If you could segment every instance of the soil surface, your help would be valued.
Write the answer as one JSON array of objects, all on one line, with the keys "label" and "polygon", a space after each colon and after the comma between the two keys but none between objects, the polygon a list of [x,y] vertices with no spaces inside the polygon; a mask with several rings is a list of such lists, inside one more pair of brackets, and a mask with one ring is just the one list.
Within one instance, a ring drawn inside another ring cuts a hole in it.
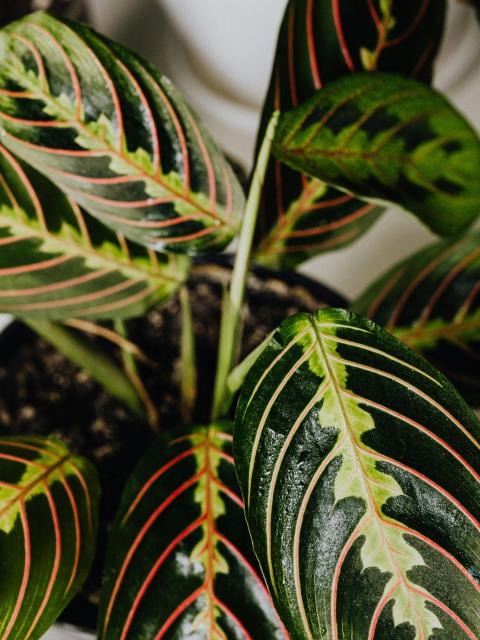
[{"label": "soil surface", "polygon": [[[88,457],[98,469],[102,490],[99,540],[97,557],[86,585],[64,613],[61,619],[85,628],[95,627],[104,557],[109,528],[117,510],[126,479],[154,437],[148,428],[79,369],[52,347],[19,323],[14,323],[0,337],[0,435],[29,434],[54,435],[63,440],[73,452]],[[180,309],[178,298],[172,298],[165,306],[154,308],[143,318],[128,321],[128,335],[157,366],[139,366],[142,379],[159,412],[161,431],[181,426],[179,385],[181,371],[179,355]],[[248,354],[287,316],[300,311],[313,311],[326,304],[341,306],[342,300],[314,283],[307,289],[308,280],[290,274],[291,282],[287,283],[260,270],[249,282],[248,301],[245,310],[242,355]],[[208,422],[214,378],[222,289],[229,279],[231,271],[225,265],[211,265],[196,266],[189,285],[195,326],[199,390],[194,423]],[[116,351],[109,343],[102,341],[101,347]]]}]

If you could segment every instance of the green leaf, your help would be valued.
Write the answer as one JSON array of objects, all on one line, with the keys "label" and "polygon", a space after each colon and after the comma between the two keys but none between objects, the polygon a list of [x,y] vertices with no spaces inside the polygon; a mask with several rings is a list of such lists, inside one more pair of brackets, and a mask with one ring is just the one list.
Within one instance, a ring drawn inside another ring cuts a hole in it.
[{"label": "green leaf", "polygon": [[[330,82],[353,72],[375,70],[399,73],[427,82],[431,80],[433,64],[443,32],[446,7],[446,0],[392,0],[388,2],[341,2],[329,0],[289,0],[279,37],[270,86],[264,106],[258,139],[260,144],[270,116],[275,109],[286,111],[296,107]],[[256,261],[277,268],[291,268],[317,254],[341,248],[353,242],[373,225],[384,209],[360,201],[316,180],[311,179],[272,158],[266,180],[263,195],[264,204],[257,234]]]},{"label": "green leaf", "polygon": [[447,100],[433,90],[414,80],[388,74],[355,74],[334,82],[300,107],[281,117],[274,150],[279,159],[328,183],[365,199],[395,203],[417,215],[427,226],[440,235],[453,235],[463,230],[477,218],[480,212],[480,140],[468,123]]},{"label": "green leaf", "polygon": [[239,482],[245,499],[247,518],[254,545],[275,604],[293,640],[393,640],[475,640],[480,635],[480,580],[480,423],[448,381],[420,357],[378,326],[344,310],[326,309],[313,315],[301,314],[286,319],[247,377],[237,411],[234,449]]},{"label": "green leaf", "polygon": [[82,585],[88,573],[95,549],[99,488],[96,473],[86,460],[73,456],[61,442],[53,438],[28,437],[0,438],[0,562],[2,569],[0,608],[0,637],[6,640],[37,640],[51,626]]},{"label": "green leaf", "polygon": [[45,173],[87,210],[106,224],[133,240],[156,249],[165,248],[181,252],[200,253],[222,248],[231,240],[237,228],[244,201],[243,193],[228,163],[171,82],[130,51],[104,38],[85,26],[60,20],[39,11],[12,24],[0,31],[0,121],[3,143],[33,166]]},{"label": "green leaf", "polygon": [[169,442],[165,437],[159,439],[139,464],[127,486],[111,540],[107,559],[106,578],[102,598],[98,637],[102,640],[152,640],[156,638],[209,638],[221,640],[250,640],[254,638],[285,640],[286,636],[275,612],[258,569],[251,545],[233,465],[231,424],[219,423],[206,428],[197,428]]},{"label": "green leaf", "polygon": [[372,319],[386,328],[409,346],[419,351],[451,380],[463,395],[475,406],[480,405],[480,230],[476,230],[461,238],[438,242],[396,265],[367,289],[353,305],[355,311]]},{"label": "green leaf", "polygon": [[8,312],[20,317],[59,320],[75,317],[95,319],[141,315],[152,305],[169,297],[186,277],[189,261],[187,257],[173,254],[160,254],[126,241],[122,235],[113,233],[81,210],[69,197],[64,195],[55,185],[0,146],[0,312]]}]

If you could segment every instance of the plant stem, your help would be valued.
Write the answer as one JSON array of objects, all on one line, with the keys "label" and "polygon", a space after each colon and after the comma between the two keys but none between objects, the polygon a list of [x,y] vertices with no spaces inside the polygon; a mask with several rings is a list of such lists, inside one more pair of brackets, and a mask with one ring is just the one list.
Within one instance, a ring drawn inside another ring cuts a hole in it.
[{"label": "plant stem", "polygon": [[227,385],[227,377],[237,362],[241,333],[241,313],[244,299],[254,235],[263,185],[276,129],[280,114],[276,111],[271,117],[257,161],[246,205],[230,286],[226,289],[223,302],[216,376],[212,412],[212,422],[222,417]]},{"label": "plant stem", "polygon": [[180,290],[180,297],[182,321],[181,346],[181,412],[183,421],[185,425],[190,425],[192,420],[193,412],[197,395],[197,375],[195,345],[194,327],[189,292],[187,287],[183,286]]},{"label": "plant stem", "polygon": [[94,379],[103,386],[106,391],[121,401],[137,415],[145,419],[145,410],[141,399],[135,387],[116,362],[112,359],[95,344],[77,333],[59,324],[50,321],[29,319],[24,321],[30,328],[55,347],[72,362],[87,372]]},{"label": "plant stem", "polygon": [[[121,352],[124,369],[126,375],[135,389],[142,403],[148,419],[148,424],[153,432],[158,432],[159,424],[159,417],[158,412],[139,374],[136,362],[134,357],[130,351],[122,348]],[[115,328],[119,335],[127,340],[128,336],[125,324],[122,320],[116,320],[114,323]]]},{"label": "plant stem", "polygon": [[117,332],[104,326],[89,321],[77,319],[70,319],[61,323],[72,328],[107,340],[111,343],[129,353],[136,359],[151,366],[155,366],[155,363],[144,354],[136,344],[118,334]]},{"label": "plant stem", "polygon": [[227,386],[222,409],[225,414],[230,410],[234,397],[243,385],[245,379],[251,368],[269,344],[275,332],[273,331],[265,337],[266,338],[237,365],[231,371],[227,379]]}]

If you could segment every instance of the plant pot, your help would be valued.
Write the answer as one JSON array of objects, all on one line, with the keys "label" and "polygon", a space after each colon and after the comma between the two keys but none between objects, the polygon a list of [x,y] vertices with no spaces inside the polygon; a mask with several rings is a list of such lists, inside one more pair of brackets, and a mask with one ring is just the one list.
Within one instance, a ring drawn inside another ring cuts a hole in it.
[{"label": "plant pot", "polygon": [[[69,425],[55,430],[55,435],[62,438],[72,450],[90,458],[98,469],[104,495],[99,540],[99,553],[90,577],[83,592],[72,603],[61,618],[70,628],[58,626],[45,637],[50,640],[91,638],[95,636],[82,635],[81,628],[93,628],[109,524],[114,517],[125,481],[144,450],[154,438],[148,429],[78,369],[19,322],[13,322],[0,336],[0,387],[4,391],[0,401],[0,431],[2,435],[24,433],[48,434],[52,432],[51,425]],[[294,273],[280,275],[257,268],[249,281],[242,352],[246,356],[286,316],[301,310],[313,311],[326,304],[330,306],[348,306],[344,299],[314,281]],[[160,366],[155,370],[147,366],[140,366],[140,372],[150,394],[158,406],[161,426],[176,426],[181,424],[179,405],[179,384],[180,370],[179,347],[180,313],[178,299],[174,298],[165,305],[152,310],[143,318],[133,320],[128,323],[129,336]],[[219,258],[215,263],[198,263],[195,267],[189,284],[194,315],[199,376],[199,399],[195,408],[194,422],[201,423],[208,421],[214,374],[222,291],[231,276],[230,258]]]}]

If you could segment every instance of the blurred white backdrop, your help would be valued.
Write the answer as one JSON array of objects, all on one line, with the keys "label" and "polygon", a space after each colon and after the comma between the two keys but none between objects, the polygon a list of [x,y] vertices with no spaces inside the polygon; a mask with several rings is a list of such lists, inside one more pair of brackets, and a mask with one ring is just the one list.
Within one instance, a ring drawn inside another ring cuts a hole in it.
[{"label": "blurred white backdrop", "polygon": [[[159,0],[89,0],[92,21],[99,30],[137,50],[152,61],[182,89],[214,135],[228,153],[249,167],[260,110],[269,78],[278,28],[287,0]],[[366,235],[351,248],[321,256],[304,265],[301,270],[350,296],[354,296],[391,264],[429,242],[434,237],[410,215],[399,211],[391,211]],[[480,129],[480,32],[472,9],[455,0],[451,0],[447,33],[439,61],[435,85],[446,93],[461,111]],[[45,640],[60,640],[83,637],[58,630],[50,632]]]}]

